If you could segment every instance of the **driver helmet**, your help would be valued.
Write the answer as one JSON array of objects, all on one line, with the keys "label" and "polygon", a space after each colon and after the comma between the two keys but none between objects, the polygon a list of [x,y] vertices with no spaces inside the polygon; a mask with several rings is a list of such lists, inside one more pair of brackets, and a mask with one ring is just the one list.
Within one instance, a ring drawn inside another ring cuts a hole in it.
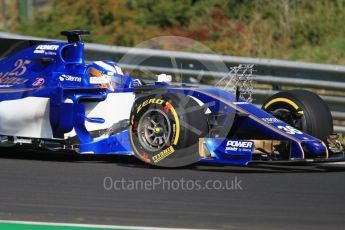
[{"label": "driver helmet", "polygon": [[90,84],[95,85],[101,88],[106,88],[109,90],[114,91],[116,87],[120,87],[120,88],[124,87],[125,79],[126,78],[123,73],[121,69],[115,62],[109,61],[97,61],[92,63],[89,67],[87,71],[87,73],[89,76],[90,80]]}]

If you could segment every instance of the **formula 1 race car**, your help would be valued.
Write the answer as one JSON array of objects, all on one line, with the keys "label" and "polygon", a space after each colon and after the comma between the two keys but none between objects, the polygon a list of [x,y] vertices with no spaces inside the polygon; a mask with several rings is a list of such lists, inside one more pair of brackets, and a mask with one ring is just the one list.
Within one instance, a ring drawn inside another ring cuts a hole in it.
[{"label": "formula 1 race car", "polygon": [[103,154],[134,155],[146,163],[162,167],[178,167],[188,165],[199,161],[225,164],[246,165],[253,162],[265,162],[300,161],[313,162],[343,159],[343,151],[333,134],[333,122],[329,109],[323,100],[314,93],[303,90],[292,90],[278,93],[267,100],[261,109],[239,97],[237,90],[235,94],[216,88],[200,88],[169,84],[163,79],[147,85],[141,80],[124,75],[120,67],[112,61],[96,61],[87,65],[84,60],[84,44],[81,40],[81,36],[90,32],[82,30],[63,31],[69,42],[55,42],[5,39],[1,40],[0,55],[0,147],[25,147],[55,151],[72,150],[81,154]]}]

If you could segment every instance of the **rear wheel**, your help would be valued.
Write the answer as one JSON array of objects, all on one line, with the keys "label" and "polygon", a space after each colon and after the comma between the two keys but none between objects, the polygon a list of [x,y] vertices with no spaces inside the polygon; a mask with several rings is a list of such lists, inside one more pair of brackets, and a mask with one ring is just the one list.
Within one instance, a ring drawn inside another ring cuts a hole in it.
[{"label": "rear wheel", "polygon": [[333,121],[330,110],[325,102],[315,93],[305,90],[290,90],[280,92],[272,96],[263,104],[262,109],[270,113],[281,120],[302,131],[326,142],[329,135],[333,133]]},{"label": "rear wheel", "polygon": [[130,132],[130,138],[132,147],[136,156],[145,162],[154,165],[164,167],[179,167],[188,165],[197,162],[200,158],[198,151],[198,144],[199,138],[207,135],[208,131],[207,120],[204,111],[195,100],[187,96],[168,93],[169,94],[156,94],[141,96],[137,99],[133,107],[131,115]]}]

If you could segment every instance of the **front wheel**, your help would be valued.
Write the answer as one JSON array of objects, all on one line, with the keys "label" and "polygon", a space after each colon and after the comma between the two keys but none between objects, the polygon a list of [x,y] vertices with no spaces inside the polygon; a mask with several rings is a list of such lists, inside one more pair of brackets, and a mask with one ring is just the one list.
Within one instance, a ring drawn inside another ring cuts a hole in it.
[{"label": "front wheel", "polygon": [[130,125],[130,139],[133,150],[136,156],[145,162],[156,166],[165,167],[179,167],[188,165],[197,162],[200,158],[198,151],[198,144],[199,138],[207,135],[208,131],[207,121],[204,110],[193,98],[182,95],[168,93],[166,94],[156,94],[140,96],[136,100],[132,109]]},{"label": "front wheel", "polygon": [[300,130],[310,135],[320,139],[326,143],[328,136],[333,133],[333,121],[330,110],[325,102],[315,93],[305,90],[291,90],[280,92],[272,96],[263,104],[262,109],[283,121]]}]

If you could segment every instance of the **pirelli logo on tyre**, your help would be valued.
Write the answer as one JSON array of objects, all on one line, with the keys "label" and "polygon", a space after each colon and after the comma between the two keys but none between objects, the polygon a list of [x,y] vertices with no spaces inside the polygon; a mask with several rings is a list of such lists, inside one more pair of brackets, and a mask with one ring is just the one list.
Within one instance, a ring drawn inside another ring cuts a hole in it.
[{"label": "pirelli logo on tyre", "polygon": [[171,146],[169,147],[156,155],[153,156],[152,159],[154,163],[156,163],[164,159],[170,155],[175,152],[175,149]]},{"label": "pirelli logo on tyre", "polygon": [[150,104],[157,104],[162,105],[165,101],[162,99],[154,98],[150,98],[152,99],[148,99],[143,102],[137,107],[136,111],[137,115],[141,110],[144,107]]}]

